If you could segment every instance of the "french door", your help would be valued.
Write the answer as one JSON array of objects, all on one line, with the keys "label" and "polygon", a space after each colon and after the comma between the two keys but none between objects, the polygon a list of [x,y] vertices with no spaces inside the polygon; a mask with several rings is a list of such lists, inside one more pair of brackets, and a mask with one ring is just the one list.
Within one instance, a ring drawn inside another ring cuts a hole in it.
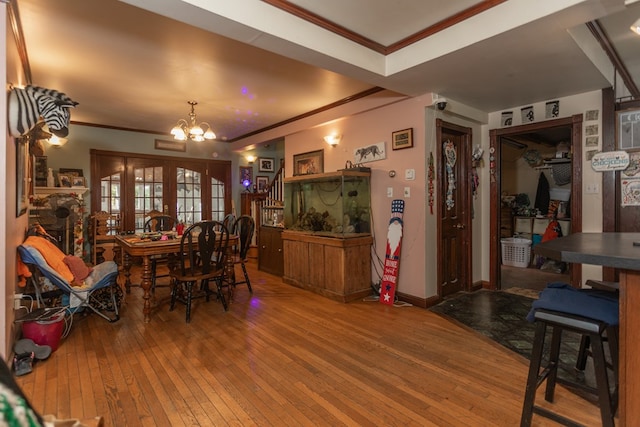
[{"label": "french door", "polygon": [[104,211],[121,216],[122,231],[141,231],[150,212],[155,211],[172,216],[187,224],[209,219],[222,220],[231,210],[231,161],[207,160],[91,150],[91,212]]}]

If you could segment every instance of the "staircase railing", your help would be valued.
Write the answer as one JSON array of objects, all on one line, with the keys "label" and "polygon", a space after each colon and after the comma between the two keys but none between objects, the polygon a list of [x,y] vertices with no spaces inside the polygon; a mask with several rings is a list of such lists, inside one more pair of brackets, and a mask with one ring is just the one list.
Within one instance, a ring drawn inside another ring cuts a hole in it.
[{"label": "staircase railing", "polygon": [[270,184],[265,197],[261,201],[260,206],[256,206],[256,212],[259,212],[260,218],[259,225],[282,226],[282,213],[284,202],[284,166],[281,166],[275,175],[274,178]]}]

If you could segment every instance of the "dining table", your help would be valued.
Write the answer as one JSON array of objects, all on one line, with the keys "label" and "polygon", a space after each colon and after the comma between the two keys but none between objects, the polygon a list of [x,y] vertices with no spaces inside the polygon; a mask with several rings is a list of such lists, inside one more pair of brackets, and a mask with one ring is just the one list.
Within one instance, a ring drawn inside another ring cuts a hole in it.
[{"label": "dining table", "polygon": [[[142,234],[121,234],[115,236],[115,241],[121,249],[123,254],[122,259],[125,289],[128,294],[132,286],[130,269],[132,265],[132,259],[139,256],[142,260],[142,269],[140,286],[143,290],[143,315],[145,324],[150,321],[153,296],[151,291],[152,275],[151,260],[153,256],[167,255],[169,267],[171,270],[177,259],[177,255],[180,251],[181,236],[177,236],[171,232],[165,232],[166,238],[149,238]],[[235,283],[235,274],[234,249],[239,239],[237,235],[230,235],[226,252],[225,267],[225,281],[228,286],[228,301],[231,302],[233,290]]]},{"label": "dining table", "polygon": [[579,232],[538,244],[534,248],[535,253],[544,257],[571,263],[596,265],[615,268],[619,273],[619,401],[618,414],[620,426],[638,426],[640,422],[640,233],[620,232]]}]

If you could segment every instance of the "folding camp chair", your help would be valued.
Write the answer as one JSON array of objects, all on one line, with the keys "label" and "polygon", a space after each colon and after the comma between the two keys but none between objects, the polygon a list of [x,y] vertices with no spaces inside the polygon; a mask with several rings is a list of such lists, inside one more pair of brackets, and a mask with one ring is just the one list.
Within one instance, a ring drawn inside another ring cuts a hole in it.
[{"label": "folding camp chair", "polygon": [[[83,286],[74,287],[47,263],[45,259],[38,249],[23,243],[17,247],[22,261],[32,272],[32,282],[35,289],[37,299],[39,304],[44,304],[41,297],[39,277],[43,277],[47,279],[62,292],[62,306],[67,307],[67,312],[71,315],[86,308],[94,312],[109,322],[116,322],[119,318],[119,313],[115,290],[117,286],[118,267],[114,261],[106,261],[93,267],[92,273],[84,280]],[[99,301],[94,294],[101,289],[110,289],[110,303]],[[106,315],[110,311],[114,311],[112,315]]]}]

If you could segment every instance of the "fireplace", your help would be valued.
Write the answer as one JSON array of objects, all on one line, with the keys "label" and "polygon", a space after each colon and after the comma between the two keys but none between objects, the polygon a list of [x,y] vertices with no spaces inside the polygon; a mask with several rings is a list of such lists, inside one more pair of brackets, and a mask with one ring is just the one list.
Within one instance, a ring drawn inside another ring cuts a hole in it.
[{"label": "fireplace", "polygon": [[38,193],[36,187],[36,194],[32,199],[29,214],[29,223],[32,224],[38,223],[52,236],[56,239],[60,248],[64,253],[84,257],[84,203],[80,193],[68,192],[51,192],[45,195]]}]

